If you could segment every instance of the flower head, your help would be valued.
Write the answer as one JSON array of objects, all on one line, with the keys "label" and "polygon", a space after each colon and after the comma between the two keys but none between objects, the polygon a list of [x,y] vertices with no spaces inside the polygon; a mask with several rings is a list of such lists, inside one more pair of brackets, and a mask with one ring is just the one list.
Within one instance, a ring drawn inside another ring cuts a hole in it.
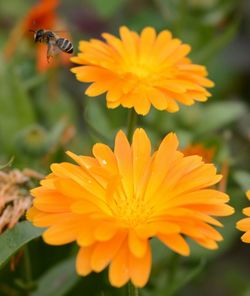
[{"label": "flower head", "polygon": [[179,39],[174,39],[169,31],[166,30],[156,35],[155,29],[151,27],[146,27],[139,36],[135,31],[130,31],[126,26],[120,28],[120,39],[106,33],[102,34],[106,42],[95,39],[88,41],[81,41],[79,45],[80,52],[77,57],[70,58],[72,61],[82,66],[72,68],[72,72],[76,74],[76,77],[79,81],[92,83],[85,92],[88,96],[96,96],[106,92],[107,108],[115,108],[121,105],[128,108],[134,108],[137,113],[145,115],[149,112],[151,104],[158,110],[166,110],[170,112],[175,112],[179,110],[177,102],[187,105],[191,105],[196,101],[206,101],[210,94],[204,87],[212,87],[213,83],[206,78],[207,74],[206,67],[193,64],[187,56],[190,50],[190,45],[182,44]]},{"label": "flower head", "polygon": [[185,156],[196,155],[198,155],[202,157],[203,161],[207,163],[211,163],[213,158],[215,154],[215,147],[206,148],[203,144],[199,143],[197,144],[192,144],[185,147],[182,151]]},{"label": "flower head", "polygon": [[40,187],[34,189],[31,193],[35,196],[34,204],[27,216],[36,226],[49,227],[42,236],[48,244],[59,245],[75,241],[81,247],[77,257],[77,270],[80,275],[86,275],[93,271],[99,272],[109,265],[109,276],[111,284],[118,287],[123,285],[130,279],[136,286],[143,287],[148,280],[151,268],[151,259],[150,238],[157,238],[170,249],[186,257],[190,252],[189,247],[183,235],[188,236],[202,246],[209,249],[217,249],[217,241],[222,240],[222,236],[212,226],[223,226],[220,222],[210,216],[224,216],[232,214],[233,210],[230,206],[225,204],[229,199],[226,194],[209,188],[220,180],[221,176],[216,174],[216,168],[211,164],[204,164],[199,156],[192,156],[184,157],[182,153],[178,151],[178,141],[176,135],[171,133],[166,136],[156,151],[152,155],[150,141],[143,129],[136,129],[131,146],[122,130],[116,135],[114,152],[108,146],[99,143],[93,146],[93,157],[78,156],[68,151],[68,155],[78,164],[63,163],[51,165],[52,173],[42,182]]},{"label": "flower head", "polygon": [[[242,219],[237,222],[237,229],[238,229],[245,232],[241,237],[241,240],[246,243],[250,243],[250,207],[246,207],[243,211],[243,213],[248,217]],[[249,189],[246,193],[248,199],[250,200],[250,191]]]},{"label": "flower head", "polygon": [[56,10],[59,4],[59,0],[39,0],[39,2],[30,9],[24,20],[24,25],[27,30],[28,34],[28,30],[34,28],[34,26],[40,29],[40,28],[49,29],[54,27],[56,23],[57,19]]}]

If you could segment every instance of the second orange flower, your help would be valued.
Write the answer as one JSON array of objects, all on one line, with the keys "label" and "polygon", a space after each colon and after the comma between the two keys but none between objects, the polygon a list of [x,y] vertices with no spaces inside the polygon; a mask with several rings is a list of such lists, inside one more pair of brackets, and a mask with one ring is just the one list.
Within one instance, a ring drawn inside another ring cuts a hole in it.
[{"label": "second orange flower", "polygon": [[218,241],[222,240],[222,235],[212,226],[222,226],[222,224],[211,216],[225,216],[233,213],[233,209],[227,204],[229,198],[226,194],[209,187],[219,182],[221,175],[216,174],[216,170],[213,164],[204,164],[199,156],[192,156],[184,157],[182,153],[178,151],[178,140],[175,134],[171,133],[164,138],[158,149],[152,155],[150,141],[143,129],[136,129],[131,146],[124,133],[120,131],[116,136],[114,151],[108,146],[98,143],[93,148],[93,157],[79,156],[68,151],[68,155],[76,161],[76,165],[68,163],[52,164],[52,173],[42,182],[40,187],[33,189],[32,193],[35,197],[33,207],[28,212],[28,218],[34,225],[48,228],[43,235],[44,240],[49,244],[58,245],[76,241],[80,248],[77,258],[77,270],[80,275],[86,275],[93,271],[99,272],[109,265],[109,279],[113,286],[120,287],[130,280],[136,287],[143,287],[148,281],[152,263],[150,240],[156,238],[172,250],[184,256],[189,255],[190,250],[185,238],[188,237],[207,249],[216,249]]},{"label": "second orange flower", "polygon": [[97,96],[106,92],[107,108],[115,108],[121,105],[127,108],[134,108],[138,114],[146,115],[150,111],[151,103],[157,110],[165,110],[171,112],[175,112],[179,110],[178,102],[187,105],[191,105],[196,101],[206,101],[210,94],[205,88],[213,86],[213,82],[206,78],[207,74],[207,70],[204,66],[193,64],[187,56],[190,51],[190,46],[182,43],[179,39],[175,39],[169,31],[165,30],[161,32],[157,35],[155,29],[151,27],[147,27],[143,29],[140,35],[124,26],[120,28],[120,39],[107,33],[101,34],[106,42],[95,39],[88,41],[80,41],[79,48],[80,52],[77,57],[72,57],[72,61],[82,66],[72,68],[72,72],[76,74],[76,77],[79,81],[92,83],[86,90],[86,94],[90,96]]}]

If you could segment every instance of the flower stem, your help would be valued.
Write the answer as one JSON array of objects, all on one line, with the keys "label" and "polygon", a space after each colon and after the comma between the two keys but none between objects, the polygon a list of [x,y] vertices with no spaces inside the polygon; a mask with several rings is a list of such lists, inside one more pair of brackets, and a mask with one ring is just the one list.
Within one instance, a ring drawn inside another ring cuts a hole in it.
[{"label": "flower stem", "polygon": [[27,244],[24,248],[23,263],[24,275],[25,281],[28,287],[32,282],[32,274],[30,258],[29,250]]},{"label": "flower stem", "polygon": [[129,141],[130,142],[131,142],[133,133],[136,125],[137,119],[137,114],[133,108],[132,107],[129,111],[128,116],[128,120],[127,133],[127,137]]},{"label": "flower stem", "polygon": [[128,296],[139,296],[139,289],[132,284],[132,282],[129,282],[128,285]]}]

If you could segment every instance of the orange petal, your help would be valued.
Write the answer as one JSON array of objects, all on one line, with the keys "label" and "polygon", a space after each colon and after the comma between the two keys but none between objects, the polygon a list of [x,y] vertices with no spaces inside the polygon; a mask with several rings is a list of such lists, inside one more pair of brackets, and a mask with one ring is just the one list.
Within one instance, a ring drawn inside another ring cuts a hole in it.
[{"label": "orange petal", "polygon": [[127,139],[125,134],[121,131],[119,131],[116,136],[114,152],[116,157],[119,170],[121,177],[121,181],[122,183],[127,196],[132,198],[133,194],[133,178],[132,157],[132,153],[130,145]]},{"label": "orange petal", "polygon": [[151,151],[151,145],[150,141],[145,132],[143,129],[136,129],[133,136],[132,146],[133,164],[133,171],[134,187],[134,191],[138,193],[137,189],[140,182],[145,172],[145,169],[149,160]]},{"label": "orange petal", "polygon": [[246,231],[250,230],[250,218],[245,218],[241,219],[241,220],[237,222],[237,228],[242,231]]},{"label": "orange petal", "polygon": [[146,251],[143,257],[137,257],[130,253],[129,258],[129,267],[131,280],[133,284],[137,287],[143,287],[148,281],[150,275],[152,260],[150,247],[148,241],[147,244]]},{"label": "orange petal", "polygon": [[96,272],[100,272],[102,270],[110,263],[113,258],[117,253],[125,239],[125,233],[118,233],[118,234],[111,239],[111,240],[104,242],[97,243],[93,251],[93,253],[91,259],[91,265],[92,269]]},{"label": "orange petal", "polygon": [[91,263],[90,265],[91,260],[91,256],[95,247],[95,245],[93,245],[89,247],[81,247],[77,255],[76,262],[76,267],[77,273],[83,276],[85,276],[92,272]]},{"label": "orange petal", "polygon": [[246,243],[250,243],[250,231],[247,231],[246,233],[241,236],[241,240]]},{"label": "orange petal", "polygon": [[146,238],[143,239],[137,235],[137,234],[132,228],[129,232],[128,241],[129,248],[131,252],[135,257],[139,257],[140,258],[144,257],[147,249],[147,244],[148,239]]},{"label": "orange petal", "polygon": [[169,235],[158,235],[157,237],[168,247],[174,251],[180,254],[180,255],[187,256],[190,254],[190,250],[188,245],[185,240],[181,235],[177,234],[173,234]]},{"label": "orange petal", "polygon": [[80,230],[80,227],[70,223],[71,222],[61,222],[60,224],[56,224],[52,226],[47,230],[43,233],[43,238],[46,243],[53,245],[60,245],[69,243],[75,240],[76,240],[77,235]]},{"label": "orange petal", "polygon": [[155,192],[161,184],[165,177],[167,172],[169,169],[171,164],[175,159],[176,150],[178,145],[178,141],[176,135],[172,133],[169,133],[163,140],[160,145],[159,150],[156,152],[154,161],[152,167],[152,172],[150,180],[148,182],[148,187],[146,193],[146,199],[150,199],[150,198]]},{"label": "orange petal", "polygon": [[152,49],[153,46],[156,38],[156,33],[154,28],[150,27],[145,27],[141,33],[139,44],[139,57],[141,62],[146,61],[147,61],[148,58],[150,58]]},{"label": "orange petal", "polygon": [[116,287],[120,287],[127,283],[127,280],[128,282],[130,276],[129,271],[129,252],[127,244],[127,242],[125,241],[116,255],[113,259],[110,265],[109,270],[109,278],[111,285],[115,286]]},{"label": "orange petal", "polygon": [[100,165],[100,166],[105,168],[113,175],[117,175],[118,173],[118,171],[117,162],[113,152],[107,145],[101,144],[98,143],[93,146],[93,153]]},{"label": "orange petal", "polygon": [[118,230],[118,226],[114,221],[110,222],[101,221],[103,222],[99,225],[97,227],[94,232],[94,236],[96,240],[101,241],[105,241],[109,240],[116,234]]}]

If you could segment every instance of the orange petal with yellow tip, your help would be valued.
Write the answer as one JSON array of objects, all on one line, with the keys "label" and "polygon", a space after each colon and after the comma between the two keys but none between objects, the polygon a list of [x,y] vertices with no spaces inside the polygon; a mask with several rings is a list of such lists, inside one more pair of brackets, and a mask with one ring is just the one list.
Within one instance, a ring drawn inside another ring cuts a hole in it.
[{"label": "orange petal with yellow tip", "polygon": [[131,61],[134,61],[137,56],[137,47],[135,42],[133,36],[127,27],[123,26],[122,26],[119,31],[120,31],[120,35],[122,40],[124,44],[124,46]]},{"label": "orange petal with yellow tip", "polygon": [[180,255],[187,256],[190,254],[190,250],[188,245],[182,236],[178,234],[162,235],[162,234],[157,236],[165,245],[174,251],[180,254]]},{"label": "orange petal with yellow tip", "polygon": [[121,181],[123,185],[124,189],[128,196],[133,196],[133,177],[132,173],[133,169],[132,164],[132,151],[129,143],[125,134],[121,131],[119,131],[116,136],[115,140],[115,144],[114,153],[117,160],[117,163],[120,174],[124,177],[121,180]]},{"label": "orange petal with yellow tip", "polygon": [[135,230],[131,229],[129,230],[128,239],[128,243],[130,252],[136,257],[140,257],[138,258],[144,257],[145,253],[147,249],[148,239],[142,238],[139,236],[138,235]]},{"label": "orange petal with yellow tip", "polygon": [[138,47],[139,53],[139,58],[142,63],[151,57],[151,52],[155,41],[156,35],[155,29],[151,27],[147,27],[142,30],[139,42],[139,49]]},{"label": "orange petal with yellow tip", "polygon": [[69,243],[75,240],[76,240],[77,234],[80,230],[80,227],[70,223],[65,222],[67,223],[64,223],[56,224],[52,226],[47,230],[43,233],[43,238],[46,243],[53,245],[60,245]]},{"label": "orange petal with yellow tip", "polygon": [[130,272],[128,264],[129,264],[129,252],[128,247],[125,240],[115,257],[113,259],[109,267],[109,278],[111,285],[112,285],[119,288],[128,282],[130,276]]},{"label": "orange petal with yellow tip", "polygon": [[76,269],[78,274],[85,276],[92,272],[91,263],[91,256],[93,252],[95,245],[91,245],[93,246],[85,247],[81,247],[77,255],[76,262]]},{"label": "orange petal with yellow tip", "polygon": [[237,228],[243,231],[247,231],[250,230],[250,218],[245,218],[241,219],[241,220],[237,222]]},{"label": "orange petal with yellow tip", "polygon": [[149,279],[152,262],[150,246],[148,241],[145,253],[143,257],[139,257],[135,256],[131,253],[129,255],[129,267],[131,280],[133,284],[137,287],[143,287],[147,283]]},{"label": "orange petal with yellow tip", "polygon": [[98,96],[102,94],[107,91],[107,90],[106,86],[103,85],[98,83],[94,83],[90,85],[85,91],[86,94],[91,97],[94,96]]},{"label": "orange petal with yellow tip", "polygon": [[151,177],[149,181],[150,187],[149,185],[145,194],[145,198],[147,199],[155,193],[155,192],[161,184],[170,166],[172,161],[174,160],[176,151],[178,145],[178,141],[176,136],[172,133],[170,133],[165,137],[161,143],[159,148],[155,156],[155,157],[154,161],[152,165],[152,169],[155,173],[151,175]]},{"label": "orange petal with yellow tip", "polygon": [[133,137],[132,145],[133,161],[133,172],[134,186],[135,192],[138,188],[139,183],[145,172],[145,170],[149,160],[151,151],[151,145],[150,141],[145,132],[143,129],[137,129],[134,134]]},{"label": "orange petal with yellow tip", "polygon": [[205,213],[209,215],[221,216],[225,216],[232,215],[234,212],[234,208],[226,204],[216,205],[218,204],[205,204],[201,205],[197,204],[190,204],[185,206],[190,209],[191,209]]},{"label": "orange petal with yellow tip", "polygon": [[98,161],[100,166],[106,168],[109,172],[110,170],[111,174],[116,175],[118,171],[117,162],[113,152],[107,145],[101,144],[95,144],[93,148],[93,153],[95,157]]},{"label": "orange petal with yellow tip", "polygon": [[247,232],[241,236],[241,240],[246,243],[250,243],[250,230],[247,230],[249,231],[245,231]]},{"label": "orange petal with yellow tip", "polygon": [[194,238],[194,239],[197,243],[203,247],[208,248],[206,249],[214,250],[218,249],[218,244],[214,240],[206,238],[201,239],[199,238]]},{"label": "orange petal with yellow tip", "polygon": [[118,233],[110,240],[103,242],[96,243],[96,245],[93,251],[93,253],[91,257],[91,266],[94,271],[99,272],[105,268],[111,261],[117,253],[123,243],[125,239],[126,234],[123,232],[119,232],[121,233]]},{"label": "orange petal with yellow tip", "polygon": [[250,216],[250,207],[245,207],[247,208],[244,208],[242,212],[247,216]]}]

